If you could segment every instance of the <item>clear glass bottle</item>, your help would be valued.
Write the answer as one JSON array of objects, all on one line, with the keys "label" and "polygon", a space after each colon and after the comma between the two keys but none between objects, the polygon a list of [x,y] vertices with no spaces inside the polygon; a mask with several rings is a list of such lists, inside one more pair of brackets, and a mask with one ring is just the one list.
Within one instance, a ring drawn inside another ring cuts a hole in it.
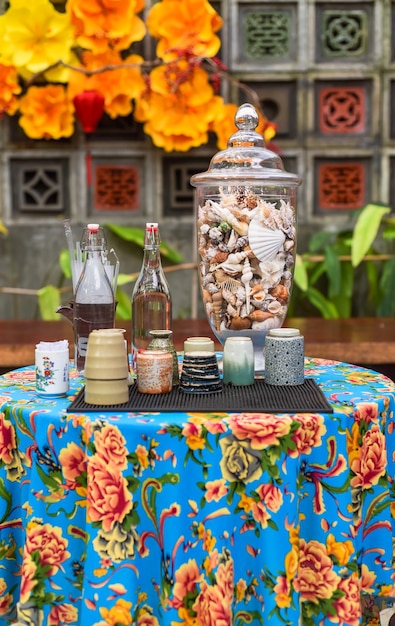
[{"label": "clear glass bottle", "polygon": [[103,229],[97,224],[88,224],[83,233],[81,241],[81,248],[85,255],[84,267],[76,287],[73,309],[73,322],[75,338],[75,364],[78,373],[83,375],[88,338],[91,331],[106,328],[113,328],[115,321],[115,302],[113,290],[103,263],[104,254],[107,248],[107,244]]},{"label": "clear glass bottle", "polygon": [[160,237],[158,223],[146,223],[145,234],[143,264],[132,294],[132,353],[134,361],[138,350],[147,349],[152,337],[149,333],[153,330],[172,330],[172,302],[169,287],[163,271],[159,249],[160,245]]}]

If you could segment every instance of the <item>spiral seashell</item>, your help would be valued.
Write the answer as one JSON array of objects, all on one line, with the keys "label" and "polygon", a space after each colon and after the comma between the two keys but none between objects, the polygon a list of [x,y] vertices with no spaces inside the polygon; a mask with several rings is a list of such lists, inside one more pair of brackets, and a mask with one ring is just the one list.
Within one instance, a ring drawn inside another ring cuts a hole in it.
[{"label": "spiral seashell", "polygon": [[227,247],[230,252],[232,252],[236,246],[238,240],[238,236],[236,232],[232,229],[230,233],[229,238],[227,242]]},{"label": "spiral seashell", "polygon": [[289,297],[289,293],[288,289],[284,285],[280,284],[270,290],[270,294],[275,298],[282,304],[286,304],[288,301]]},{"label": "spiral seashell", "polygon": [[232,305],[235,305],[236,301],[236,295],[230,290],[226,288],[223,288],[222,291],[222,296],[224,300],[228,303]]},{"label": "spiral seashell", "polygon": [[208,290],[207,289],[203,289],[202,292],[204,302],[211,302],[212,300],[212,296]]},{"label": "spiral seashell", "polygon": [[217,330],[221,329],[220,328],[222,313],[222,305],[223,301],[222,297],[222,293],[219,291],[212,295],[212,304],[213,322],[216,329]]},{"label": "spiral seashell", "polygon": [[229,254],[227,259],[228,263],[232,263],[235,264],[240,263],[249,256],[249,250],[243,250],[243,251],[236,253]]},{"label": "spiral seashell", "polygon": [[282,311],[282,307],[281,303],[277,300],[273,300],[273,301],[269,303],[267,307],[267,311],[275,315],[277,315]]},{"label": "spiral seashell", "polygon": [[233,305],[229,303],[226,310],[229,316],[232,318],[236,317],[238,314],[238,313],[236,309]]},{"label": "spiral seashell", "polygon": [[286,239],[286,237],[283,231],[278,229],[272,229],[262,224],[258,215],[251,222],[248,230],[249,244],[256,257],[262,262],[266,262],[274,260],[279,250],[281,250]]},{"label": "spiral seashell", "polygon": [[252,280],[253,276],[248,258],[245,258],[241,279],[245,287],[246,303],[246,312],[248,316],[250,309],[250,281]]},{"label": "spiral seashell", "polygon": [[234,277],[241,273],[243,268],[243,265],[239,263],[234,264],[226,261],[218,265],[216,269],[221,268],[222,268],[224,272],[230,276]]}]

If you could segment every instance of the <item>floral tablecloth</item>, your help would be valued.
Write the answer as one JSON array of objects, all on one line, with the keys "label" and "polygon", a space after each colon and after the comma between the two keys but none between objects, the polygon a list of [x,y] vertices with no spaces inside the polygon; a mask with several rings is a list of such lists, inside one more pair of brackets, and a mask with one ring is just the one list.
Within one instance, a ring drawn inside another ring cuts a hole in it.
[{"label": "floral tablecloth", "polygon": [[83,382],[73,377],[67,398],[47,399],[36,396],[33,368],[18,369],[0,377],[0,625],[157,626],[220,626],[250,624],[379,625],[378,608],[391,604],[394,593],[395,441],[395,384],[376,372],[343,363],[306,359],[306,375],[316,378],[334,409],[333,414],[301,414],[101,413],[72,414],[65,411]]}]

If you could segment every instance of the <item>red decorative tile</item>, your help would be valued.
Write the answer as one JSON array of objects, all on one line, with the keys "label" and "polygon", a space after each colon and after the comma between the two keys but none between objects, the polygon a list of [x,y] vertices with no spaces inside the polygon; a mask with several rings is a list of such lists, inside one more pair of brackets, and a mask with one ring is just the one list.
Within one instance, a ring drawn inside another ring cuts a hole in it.
[{"label": "red decorative tile", "polygon": [[319,119],[320,131],[326,134],[330,133],[353,134],[365,131],[366,119],[365,92],[363,88],[357,87],[329,87],[320,89],[319,96]]},{"label": "red decorative tile", "polygon": [[344,162],[322,164],[318,166],[318,192],[319,204],[321,209],[339,210],[353,210],[360,209],[365,203],[365,180],[366,174],[365,165],[361,163]]},{"label": "red decorative tile", "polygon": [[94,202],[96,210],[112,211],[135,210],[139,208],[140,174],[138,167],[133,166],[113,165],[101,165],[95,167],[94,188]]}]

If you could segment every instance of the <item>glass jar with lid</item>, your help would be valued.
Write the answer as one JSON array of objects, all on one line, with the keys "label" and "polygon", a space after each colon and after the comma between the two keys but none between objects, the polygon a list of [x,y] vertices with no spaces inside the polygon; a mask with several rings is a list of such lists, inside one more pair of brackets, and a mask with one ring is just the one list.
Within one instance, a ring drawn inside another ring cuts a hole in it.
[{"label": "glass jar with lid", "polygon": [[301,182],[299,176],[285,171],[280,155],[266,148],[264,139],[256,130],[259,119],[256,109],[248,103],[240,106],[234,118],[238,131],[230,137],[227,148],[214,155],[207,171],[192,176],[191,183],[195,188],[195,200],[197,215],[197,240],[200,283],[204,308],[212,330],[222,345],[228,337],[240,335],[250,337],[254,345],[255,372],[264,371],[263,349],[266,335],[272,328],[281,328],[287,314],[292,286],[296,249],[296,227],[297,189]]}]

